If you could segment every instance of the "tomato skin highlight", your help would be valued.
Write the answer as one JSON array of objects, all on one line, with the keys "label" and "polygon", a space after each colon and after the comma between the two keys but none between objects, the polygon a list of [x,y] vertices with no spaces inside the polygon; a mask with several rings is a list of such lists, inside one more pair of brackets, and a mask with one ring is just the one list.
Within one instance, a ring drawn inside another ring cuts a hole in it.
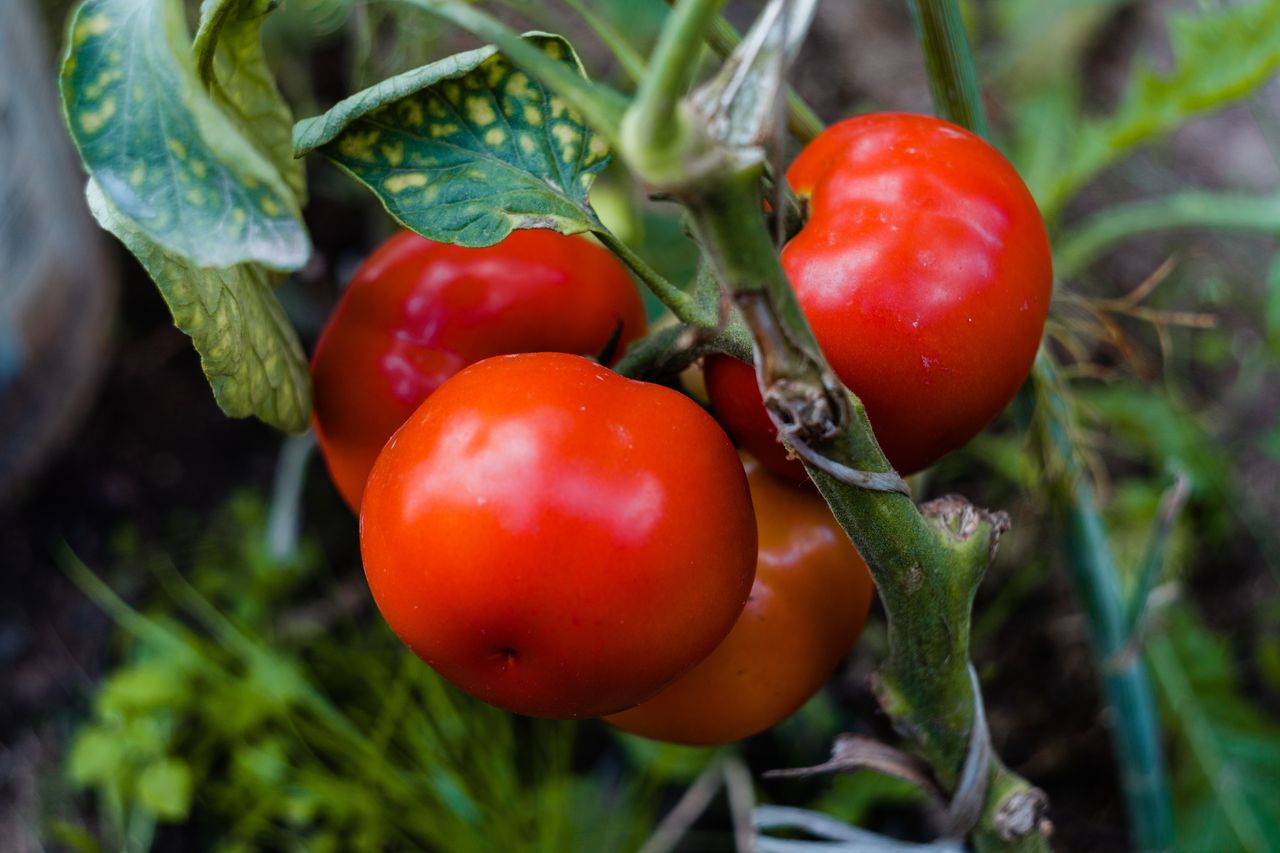
[{"label": "tomato skin highlight", "polygon": [[619,729],[654,739],[692,745],[722,744],[754,735],[786,719],[820,689],[860,636],[874,591],[867,566],[816,492],[785,481],[749,462],[749,482],[756,515],[759,543],[757,571],[749,600],[730,634],[707,658],[652,699],[606,719]]},{"label": "tomato skin highlight", "polygon": [[[1003,410],[1028,375],[1040,342],[1052,292],[1052,264],[1047,231],[1032,196],[1008,161],[986,141],[943,120],[921,115],[884,113],[856,116],[829,127],[803,150],[786,172],[791,188],[808,203],[809,220],[782,251],[782,262],[816,338],[836,374],[862,400],[882,450],[897,470],[906,475],[927,467],[977,434]],[[713,407],[726,405],[712,394]]]},{"label": "tomato skin highlight", "polygon": [[335,484],[351,509],[358,510],[367,475],[387,439],[442,382],[466,365],[493,355],[550,350],[598,356],[620,330],[617,353],[646,330],[643,304],[626,270],[608,251],[585,238],[544,230],[519,230],[492,247],[469,248],[437,243],[403,230],[380,245],[358,269],[320,337],[311,364],[315,401],[315,426],[320,447]]},{"label": "tomato skin highlight", "polygon": [[370,588],[382,614],[399,638],[450,682],[485,701],[516,713],[555,718],[593,717],[634,706],[706,657],[732,627],[749,593],[755,568],[756,530],[747,483],[738,456],[724,432],[697,404],[669,388],[625,379],[586,359],[566,354],[537,353],[489,358],[462,370],[433,393],[385,446],[369,478],[361,513],[361,548]]}]

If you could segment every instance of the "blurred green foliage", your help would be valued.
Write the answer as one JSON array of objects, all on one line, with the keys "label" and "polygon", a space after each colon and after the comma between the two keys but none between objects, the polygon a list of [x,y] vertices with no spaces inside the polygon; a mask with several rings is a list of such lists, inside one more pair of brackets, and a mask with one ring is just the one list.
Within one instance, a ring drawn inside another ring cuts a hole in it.
[{"label": "blurred green foliage", "polygon": [[[1276,162],[1275,101],[1262,95],[1280,65],[1280,2],[1184,3],[1168,17],[1168,57],[1153,61],[1162,44],[1148,38],[1128,67],[1096,62],[1101,45],[1134,43],[1118,15],[1137,7],[1122,0],[992,0],[982,56],[1005,145],[1051,220],[1058,283],[1053,318],[1072,343],[1071,358],[1082,368],[1069,387],[1080,422],[1077,451],[1100,481],[1103,513],[1132,612],[1139,615],[1131,652],[1145,649],[1160,696],[1169,745],[1180,850],[1273,850],[1280,844],[1274,796],[1280,724],[1266,712],[1256,684],[1240,680],[1237,665],[1259,675],[1273,703],[1280,685],[1275,574],[1274,497],[1260,507],[1243,488],[1252,446],[1280,433],[1274,413],[1261,427],[1242,413],[1266,399],[1275,412],[1280,306],[1280,262],[1275,260],[1280,217],[1275,186],[1188,187],[1176,164],[1169,152],[1171,133],[1214,111],[1243,101],[1256,118]],[[1035,488],[1053,460],[1016,464],[1017,437],[993,434],[969,449],[993,474]],[[1234,628],[1229,639],[1212,631],[1197,611],[1196,586],[1213,588],[1220,603],[1253,611],[1216,615]],[[1163,494],[1180,474],[1190,486],[1186,509],[1166,531],[1156,523]],[[1155,286],[1134,304],[1119,304],[1142,282],[1119,277],[1137,266],[1118,262],[1140,237],[1153,237],[1136,247]],[[1166,235],[1197,229],[1197,254]],[[1252,242],[1211,240],[1202,236],[1213,232],[1251,235]],[[1190,311],[1211,311],[1216,324],[1187,320]],[[1075,312],[1082,306],[1101,320],[1078,324]],[[1098,93],[1114,93],[1115,104],[1098,110]],[[1227,593],[1236,584],[1247,584],[1250,596]],[[1007,613],[1010,595],[995,599]]]},{"label": "blurred green foliage", "polygon": [[[1090,114],[1086,107],[1082,62],[1099,28],[1120,4],[1108,1],[1031,3],[1024,0],[1005,0],[999,20],[1009,28],[1007,43],[1018,46],[1005,63],[1016,121],[1012,156],[1050,221],[1095,175],[1138,147],[1178,128],[1195,118],[1254,92],[1280,67],[1280,16],[1273,0],[1263,0],[1170,14],[1168,23],[1173,59],[1173,69],[1159,72],[1147,56],[1135,61],[1118,105],[1101,117]],[[1059,73],[1027,72],[1029,56],[1041,63],[1046,56]],[[1047,38],[1055,49],[1030,52]]]},{"label": "blurred green foliage", "polygon": [[1280,725],[1260,711],[1243,693],[1229,646],[1207,629],[1188,606],[1169,607],[1161,616],[1164,629],[1148,642],[1148,658],[1166,706],[1166,715],[1176,736],[1172,749],[1175,791],[1178,803],[1180,850],[1280,851],[1280,801],[1274,794],[1280,787]]},{"label": "blurred green foliage", "polygon": [[103,849],[147,850],[158,824],[194,817],[197,847],[226,851],[281,849],[364,851],[428,848],[454,851],[627,849],[637,845],[649,828],[660,781],[673,771],[659,763],[640,764],[624,781],[606,770],[577,772],[570,766],[575,725],[517,718],[455,691],[402,646],[368,609],[360,576],[353,585],[320,578],[321,557],[314,541],[304,540],[288,562],[273,560],[264,545],[264,508],[259,498],[242,494],[212,523],[193,548],[193,565],[179,572],[166,553],[125,534],[119,561],[145,570],[162,591],[146,608],[135,610],[68,552],[64,566],[85,593],[116,619],[124,633],[123,662],[100,683],[92,700],[92,715],[72,743],[66,769],[73,783],[98,795]]}]

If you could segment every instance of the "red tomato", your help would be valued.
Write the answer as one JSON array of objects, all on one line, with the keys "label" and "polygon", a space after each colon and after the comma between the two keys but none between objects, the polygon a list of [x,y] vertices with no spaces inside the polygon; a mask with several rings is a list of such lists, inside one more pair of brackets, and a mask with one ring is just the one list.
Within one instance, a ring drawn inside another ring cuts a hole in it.
[{"label": "red tomato", "polygon": [[752,586],[757,535],[747,483],[736,451],[714,420],[689,398],[662,386],[628,380],[586,359],[565,354],[537,353],[490,358],[466,368],[434,392],[385,446],[369,478],[361,511],[361,549],[372,594],[390,626],[418,655],[459,688],[502,708],[535,716],[578,718],[614,712],[644,700],[710,653],[733,625]]},{"label": "red tomato", "polygon": [[490,248],[468,248],[436,243],[404,230],[381,245],[357,271],[318,342],[311,366],[315,396],[315,425],[320,447],[336,485],[349,506],[357,510],[369,471],[387,439],[440,384],[467,364],[498,354],[551,350],[598,356],[620,330],[617,352],[646,331],[643,305],[624,267],[606,250],[582,237],[568,237],[550,230],[520,230]]},{"label": "red tomato", "polygon": [[859,638],[873,596],[869,570],[821,498],[810,489],[802,489],[774,477],[758,466],[750,465],[749,478],[759,537],[757,573],[748,602],[731,632],[709,657],[649,701],[606,719],[623,730],[648,737],[687,744],[722,744],[753,735],[785,719],[817,692]]},{"label": "red tomato", "polygon": [[769,470],[780,477],[796,483],[809,483],[809,478],[803,464],[798,458],[789,458],[788,452],[778,440],[776,428],[764,406],[754,367],[728,355],[710,354],[703,361],[703,374],[707,390],[715,415],[726,431]]},{"label": "red tomato", "polygon": [[[790,166],[787,177],[795,192],[808,200],[809,220],[783,250],[782,262],[821,347],[839,378],[862,399],[882,449],[895,468],[906,474],[926,467],[973,437],[1008,404],[1028,374],[1040,342],[1052,290],[1051,256],[1046,230],[1032,196],[1006,158],[982,139],[945,121],[923,115],[871,113],[835,124],[813,140]],[[726,405],[712,394],[713,406]]]}]

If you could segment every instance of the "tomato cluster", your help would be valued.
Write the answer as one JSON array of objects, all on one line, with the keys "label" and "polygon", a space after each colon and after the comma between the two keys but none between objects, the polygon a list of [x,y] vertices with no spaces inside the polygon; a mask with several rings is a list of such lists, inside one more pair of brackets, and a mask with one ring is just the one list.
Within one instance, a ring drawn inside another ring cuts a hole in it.
[{"label": "tomato cluster", "polygon": [[[751,367],[723,355],[705,359],[705,381],[717,420],[677,390],[624,378],[601,364],[645,331],[642,306],[628,275],[613,256],[586,238],[524,230],[485,250],[442,245],[405,232],[388,241],[360,268],[319,342],[312,364],[320,447],[341,494],[360,515],[362,553],[370,589],[387,623],[409,647],[450,681],[486,701],[519,713],[562,718],[601,717],[629,732],[685,743],[719,743],[750,736],[787,717],[820,687],[858,638],[871,601],[870,572],[819,496],[795,483],[808,477],[777,441]],[[885,454],[904,472],[926,466],[985,426],[1014,395],[1036,352],[1051,289],[1047,239],[1034,203],[1010,166],[987,143],[942,121],[919,116],[880,115],[850,119],[821,134],[792,165],[787,178],[808,206],[809,219],[781,256],[806,315],[835,371],[863,400]],[[739,458],[730,434],[765,466]]]}]

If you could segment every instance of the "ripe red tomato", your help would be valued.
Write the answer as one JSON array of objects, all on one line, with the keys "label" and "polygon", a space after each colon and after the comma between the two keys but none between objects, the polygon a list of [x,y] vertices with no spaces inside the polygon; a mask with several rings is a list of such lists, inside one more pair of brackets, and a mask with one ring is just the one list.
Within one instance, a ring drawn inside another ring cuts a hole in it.
[{"label": "ripe red tomato", "polygon": [[[783,248],[782,262],[821,347],[839,378],[862,399],[882,450],[900,473],[918,471],[969,440],[1001,412],[1027,377],[1039,345],[1052,291],[1051,255],[1045,226],[1033,199],[1014,169],[996,149],[972,133],[933,117],[905,114],[872,114],[852,118],[827,128],[804,149],[786,173],[793,190],[808,202],[809,218],[802,230]],[[727,404],[712,393],[712,405],[722,409]]]},{"label": "ripe red tomato", "polygon": [[757,573],[748,602],[731,632],[709,657],[650,700],[606,719],[620,729],[647,737],[687,744],[725,743],[753,735],[789,717],[822,686],[859,637],[871,603],[872,583],[867,567],[823,500],[814,492],[777,479],[758,466],[749,465],[749,479],[759,538]]},{"label": "ripe red tomato", "polygon": [[388,624],[410,648],[456,686],[501,708],[538,717],[579,718],[614,712],[644,700],[710,653],[733,625],[752,586],[757,532],[746,479],[733,446],[714,420],[689,398],[662,386],[632,381],[576,355],[537,353],[489,358],[463,370],[438,388],[388,442],[369,477],[361,510],[361,549],[372,594]]},{"label": "ripe red tomato", "polygon": [[617,352],[646,331],[643,305],[627,272],[608,251],[582,237],[569,237],[550,230],[522,230],[487,248],[468,248],[436,243],[404,230],[381,245],[357,271],[320,338],[311,364],[315,402],[315,426],[321,450],[337,487],[353,511],[359,507],[366,478],[386,440],[440,384],[467,364],[498,354],[551,350],[598,356],[620,331]]},{"label": "ripe red tomato", "polygon": [[730,435],[766,468],[778,476],[796,483],[808,483],[809,479],[803,464],[799,459],[789,457],[786,450],[777,438],[777,430],[764,406],[754,367],[728,355],[710,354],[703,361],[703,376],[716,418]]}]

